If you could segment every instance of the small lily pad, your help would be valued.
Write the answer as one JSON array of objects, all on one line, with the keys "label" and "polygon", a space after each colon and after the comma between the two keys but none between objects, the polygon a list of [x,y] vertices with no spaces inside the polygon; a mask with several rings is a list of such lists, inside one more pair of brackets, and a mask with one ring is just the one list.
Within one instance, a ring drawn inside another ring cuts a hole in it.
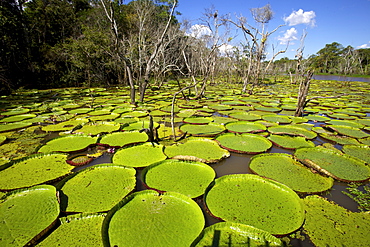
[{"label": "small lily pad", "polygon": [[83,150],[87,148],[91,145],[96,143],[98,138],[96,137],[87,136],[81,135],[66,135],[68,136],[64,136],[56,138],[55,138],[49,141],[38,150],[38,152],[43,153],[56,152],[68,152],[79,151]]},{"label": "small lily pad", "polygon": [[105,135],[99,140],[99,143],[113,147],[122,147],[131,144],[145,142],[148,140],[148,136],[146,133],[137,131],[126,131],[124,132],[117,132]]},{"label": "small lily pad", "polygon": [[268,149],[272,147],[272,143],[267,139],[265,137],[254,134],[239,134],[227,133],[219,136],[215,139],[220,143],[220,146],[232,152],[241,153],[255,154],[264,152],[268,150]]},{"label": "small lily pad", "polygon": [[167,158],[163,151],[163,145],[154,144],[150,143],[146,143],[139,145],[120,149],[113,155],[112,162],[115,164],[123,165],[129,167],[145,167],[157,162],[164,160]]},{"label": "small lily pad", "polygon": [[203,229],[205,222],[203,213],[198,204],[188,197],[179,193],[173,192],[166,192],[162,194],[151,190],[144,190],[133,194],[128,197],[115,206],[108,214],[104,221],[102,230],[104,243],[109,246],[125,246],[128,242],[132,246],[140,247],[141,246],[149,246],[166,247],[190,246]]},{"label": "small lily pad", "polygon": [[216,175],[214,170],[209,166],[200,162],[194,162],[175,160],[166,160],[146,167],[143,171],[143,182],[149,187],[161,191],[172,191],[177,192],[193,198],[203,195],[207,187],[214,179]]},{"label": "small lily pad", "polygon": [[216,141],[204,138],[192,138],[183,143],[184,144],[178,143],[171,146],[167,146],[164,151],[166,155],[170,158],[183,160],[196,161],[206,163],[215,163],[222,159],[230,156],[230,152],[220,147]]}]

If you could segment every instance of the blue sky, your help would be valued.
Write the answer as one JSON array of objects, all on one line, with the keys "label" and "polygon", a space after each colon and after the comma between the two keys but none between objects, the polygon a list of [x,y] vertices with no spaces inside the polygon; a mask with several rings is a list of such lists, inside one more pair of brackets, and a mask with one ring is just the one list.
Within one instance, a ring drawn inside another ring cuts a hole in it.
[{"label": "blue sky", "polygon": [[[271,0],[269,1],[258,0],[179,0],[179,4],[176,10],[183,14],[177,18],[181,21],[185,19],[189,20],[192,25],[200,25],[205,24],[198,18],[202,17],[205,10],[213,6],[215,10],[218,10],[219,15],[228,14],[236,21],[236,16],[244,15],[250,25],[257,26],[250,13],[250,9],[262,7],[269,3],[274,13],[274,18],[268,23],[267,30],[272,32],[278,25],[286,24],[269,37],[268,43],[271,55],[273,44],[277,50],[284,50],[286,46],[284,43],[289,39],[289,47],[286,53],[278,56],[277,59],[284,57],[294,58],[297,49],[300,45],[300,38],[305,29],[307,34],[304,44],[304,58],[316,53],[327,44],[334,42],[338,42],[345,47],[349,45],[355,48],[370,48],[370,0],[310,0],[306,1],[296,0]],[[231,41],[232,46],[243,40],[242,32],[238,32],[236,38]]]}]

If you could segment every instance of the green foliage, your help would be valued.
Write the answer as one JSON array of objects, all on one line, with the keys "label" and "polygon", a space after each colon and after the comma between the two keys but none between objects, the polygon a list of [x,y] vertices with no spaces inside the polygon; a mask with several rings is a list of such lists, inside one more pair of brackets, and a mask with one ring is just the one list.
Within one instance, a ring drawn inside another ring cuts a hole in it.
[{"label": "green foliage", "polygon": [[358,207],[360,211],[370,211],[370,185],[363,185],[361,191],[361,184],[355,183],[350,183],[346,189],[349,192],[343,191],[341,192],[348,196],[356,202],[358,203]]}]

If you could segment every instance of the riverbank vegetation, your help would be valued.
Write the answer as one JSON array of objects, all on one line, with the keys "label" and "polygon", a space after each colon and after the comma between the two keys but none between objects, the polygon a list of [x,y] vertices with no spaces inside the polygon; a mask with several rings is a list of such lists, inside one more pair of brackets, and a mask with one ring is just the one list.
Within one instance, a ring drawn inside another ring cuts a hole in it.
[{"label": "riverbank vegetation", "polygon": [[[270,48],[269,35],[279,29],[280,25],[270,33],[263,28],[274,16],[270,4],[260,8],[252,8],[253,23],[247,23],[246,18],[220,14],[217,10],[210,8],[200,18],[204,26],[208,26],[212,32],[206,35],[196,34],[188,21],[179,22],[176,7],[179,1],[169,0],[154,1],[150,0],[135,0],[126,4],[122,1],[94,0],[10,0],[0,2],[1,37],[0,42],[0,94],[6,94],[21,87],[41,89],[63,87],[100,86],[104,87],[129,85],[132,90],[139,89],[141,102],[148,86],[162,86],[167,79],[192,78],[197,96],[201,97],[207,84],[217,82],[240,83],[245,89],[249,85],[253,87],[263,81],[266,76],[275,76],[279,74],[295,74],[300,65],[305,70],[313,70],[317,73],[370,75],[370,49],[356,49],[350,46],[345,47],[336,42],[328,44],[314,55],[300,61],[298,67],[297,60],[284,57],[277,60],[278,56],[282,57],[285,50],[274,50],[272,58],[266,59],[266,50]],[[245,35],[245,40],[232,48],[230,34],[235,29],[241,30]],[[178,85],[182,88],[191,85]]]}]

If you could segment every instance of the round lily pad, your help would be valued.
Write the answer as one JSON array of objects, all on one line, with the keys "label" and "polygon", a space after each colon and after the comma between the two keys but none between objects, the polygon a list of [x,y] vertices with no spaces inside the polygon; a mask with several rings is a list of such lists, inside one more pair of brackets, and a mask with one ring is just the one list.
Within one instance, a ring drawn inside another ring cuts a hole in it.
[{"label": "round lily pad", "polygon": [[219,142],[220,146],[232,152],[241,153],[255,154],[264,152],[268,150],[268,149],[272,147],[272,143],[267,139],[265,137],[254,134],[241,134],[228,133],[218,136],[215,140]]},{"label": "round lily pad", "polygon": [[216,141],[204,138],[192,138],[183,143],[178,143],[171,146],[167,146],[164,151],[166,155],[170,158],[176,159],[193,161],[197,161],[205,163],[215,163],[222,159],[230,156],[229,151],[224,149],[220,147]]},{"label": "round lily pad", "polygon": [[112,161],[113,163],[130,167],[145,167],[157,162],[164,160],[167,158],[163,151],[163,145],[154,144],[150,143],[145,143],[140,145],[119,149],[113,156]]},{"label": "round lily pad", "polygon": [[57,184],[57,188],[61,191],[61,205],[62,211],[71,212],[81,212],[88,213],[108,211],[134,189],[136,184],[135,169],[118,165],[110,164],[102,164],[93,166],[71,175],[61,181]]},{"label": "round lily pad", "polygon": [[72,247],[89,246],[103,247],[103,243],[102,238],[101,229],[103,221],[107,213],[100,213],[88,214],[85,213],[81,214],[70,215],[59,219],[61,225],[55,230],[40,243],[36,246],[41,247],[49,247],[54,246],[58,243],[63,243],[63,245]]},{"label": "round lily pad", "polygon": [[304,117],[307,118],[309,120],[317,122],[326,122],[332,120],[329,118],[324,116],[318,115],[309,115]]},{"label": "round lily pad", "polygon": [[16,115],[7,117],[0,120],[1,123],[6,122],[16,122],[31,118],[35,118],[37,116],[34,114],[22,114],[20,115]]},{"label": "round lily pad", "polygon": [[368,164],[370,164],[370,146],[364,145],[344,145],[342,149],[342,150],[344,153],[362,160]]},{"label": "round lily pad", "polygon": [[251,121],[260,120],[261,118],[261,116],[256,114],[252,114],[247,112],[236,112],[229,114],[230,117],[235,118],[240,120]]},{"label": "round lily pad", "polygon": [[60,152],[70,152],[83,150],[90,146],[91,145],[96,143],[98,138],[96,137],[87,136],[81,135],[66,135],[68,136],[64,136],[56,138],[55,138],[49,141],[38,150],[38,152],[44,153],[55,152],[55,151]]},{"label": "round lily pad", "polygon": [[356,138],[360,138],[369,137],[370,135],[357,128],[349,127],[350,126],[338,125],[327,125],[327,127],[343,135]]},{"label": "round lily pad", "polygon": [[[151,121],[140,121],[128,124],[128,125],[123,127],[122,130],[127,131],[136,130],[140,130],[145,128],[149,128],[150,122]],[[154,128],[158,128],[159,127],[159,123],[154,122],[153,125]]]},{"label": "round lily pad", "polygon": [[333,186],[333,179],[329,177],[324,177],[317,173],[312,173],[311,170],[306,167],[300,163],[294,160],[291,155],[280,153],[271,153],[267,154],[260,154],[252,157],[251,161],[249,166],[251,170],[261,176],[269,178],[282,183],[288,186],[295,191],[299,192],[310,193],[315,193],[325,191],[329,189]]},{"label": "round lily pad", "polygon": [[132,144],[143,142],[145,142],[148,140],[148,136],[145,132],[140,133],[139,131],[127,131],[123,132],[117,132],[105,135],[100,139],[99,143],[113,147],[122,147],[127,145]]},{"label": "round lily pad", "polygon": [[90,135],[97,135],[103,133],[110,133],[116,131],[118,131],[120,128],[121,127],[119,123],[113,122],[95,122],[97,123],[86,124],[81,128],[74,131],[74,133]]},{"label": "round lily pad", "polygon": [[[331,141],[335,142],[342,145],[351,144],[360,144],[357,140],[357,139],[351,137],[338,135],[334,134],[324,133],[319,133],[319,136],[325,139],[327,139]],[[367,138],[362,138],[364,139],[359,139],[362,140]]]},{"label": "round lily pad", "polygon": [[267,138],[276,145],[283,148],[290,149],[294,149],[306,147],[315,147],[315,144],[311,141],[306,140],[304,137],[297,136],[279,135],[271,135]]},{"label": "round lily pad", "polygon": [[161,191],[172,191],[181,193],[192,198],[195,198],[203,194],[208,185],[213,181],[216,175],[214,170],[209,166],[200,162],[194,162],[175,160],[166,160],[146,167],[143,171],[143,182],[149,187]]},{"label": "round lily pad", "polygon": [[213,118],[209,117],[186,117],[188,118],[184,118],[183,121],[185,123],[194,124],[198,124],[202,125],[203,124],[207,124],[213,121]]},{"label": "round lily pad", "polygon": [[22,246],[33,245],[35,241],[41,237],[45,230],[47,230],[52,227],[60,212],[55,187],[48,185],[40,185],[29,188],[17,190],[10,193],[2,200],[0,200],[0,246]]},{"label": "round lily pad", "polygon": [[255,108],[255,110],[267,112],[278,112],[282,110],[281,108],[277,107],[260,106],[257,105],[253,107]]},{"label": "round lily pad", "polygon": [[244,121],[239,121],[237,122],[232,122],[225,125],[226,129],[230,132],[239,133],[248,133],[263,132],[265,129],[266,131],[266,126],[260,123]]},{"label": "round lily pad", "polygon": [[151,190],[144,190],[133,194],[123,200],[112,209],[108,214],[103,224],[103,239],[106,245],[111,246],[126,246],[128,242],[132,246],[140,247],[141,246],[148,246],[169,247],[190,246],[203,229],[205,222],[204,216],[199,206],[193,200],[186,196],[175,192],[167,192],[160,194]]},{"label": "round lily pad", "polygon": [[30,111],[30,109],[24,108],[14,108],[16,109],[12,109],[8,111],[3,112],[2,111],[0,115],[9,116],[17,115],[22,114],[24,114]]},{"label": "round lily pad", "polygon": [[262,118],[263,120],[271,122],[282,123],[286,124],[292,122],[292,121],[288,116],[273,114],[269,114],[267,115],[263,115]]},{"label": "round lily pad", "polygon": [[300,127],[296,125],[292,126],[293,125],[286,125],[282,126],[278,125],[280,126],[272,126],[268,128],[268,132],[272,133],[273,134],[286,134],[291,135],[302,136],[308,139],[312,139],[316,137],[317,135],[315,132],[311,131],[308,130],[302,127]]},{"label": "round lily pad", "polygon": [[43,125],[41,129],[44,131],[64,131],[68,131],[73,129],[80,125],[88,122],[90,120],[86,119],[74,119],[63,122],[44,126]]},{"label": "round lily pad", "polygon": [[277,246],[284,246],[281,240],[275,237],[269,233],[260,229],[251,226],[238,223],[230,222],[219,222],[208,227],[204,229],[200,236],[197,240],[192,246],[196,247],[215,246]]},{"label": "round lily pad", "polygon": [[225,221],[235,222],[253,226],[266,231],[274,235],[283,235],[288,234],[298,229],[302,226],[304,219],[304,210],[301,200],[295,192],[285,185],[275,181],[263,178],[259,176],[250,174],[233,174],[231,175],[226,175],[216,179],[212,187],[206,192],[205,197],[206,206],[214,216],[220,218]]},{"label": "round lily pad", "polygon": [[3,132],[15,130],[28,127],[32,125],[32,123],[30,122],[13,122],[15,123],[1,124],[0,125],[0,132]]},{"label": "round lily pad", "polygon": [[225,127],[223,125],[215,123],[208,123],[210,124],[201,125],[189,124],[185,124],[180,126],[180,129],[182,132],[186,132],[194,136],[200,136],[209,137],[214,136],[221,133],[225,131]]},{"label": "round lily pad", "polygon": [[329,124],[336,125],[340,125],[356,128],[364,128],[364,125],[354,121],[346,120],[330,120],[330,121],[326,123]]},{"label": "round lily pad", "polygon": [[370,169],[365,163],[360,161],[345,154],[340,154],[332,150],[320,147],[313,148],[305,148],[297,149],[294,156],[303,163],[318,171],[334,178],[341,181],[348,182],[363,181],[370,178]]},{"label": "round lily pad", "polygon": [[66,163],[67,155],[63,154],[54,154],[51,153],[47,154],[38,154],[30,156],[14,161],[5,164],[0,167],[0,190],[12,190],[12,189],[28,187],[39,184],[54,180],[69,174],[73,168],[73,166],[71,166]]}]

